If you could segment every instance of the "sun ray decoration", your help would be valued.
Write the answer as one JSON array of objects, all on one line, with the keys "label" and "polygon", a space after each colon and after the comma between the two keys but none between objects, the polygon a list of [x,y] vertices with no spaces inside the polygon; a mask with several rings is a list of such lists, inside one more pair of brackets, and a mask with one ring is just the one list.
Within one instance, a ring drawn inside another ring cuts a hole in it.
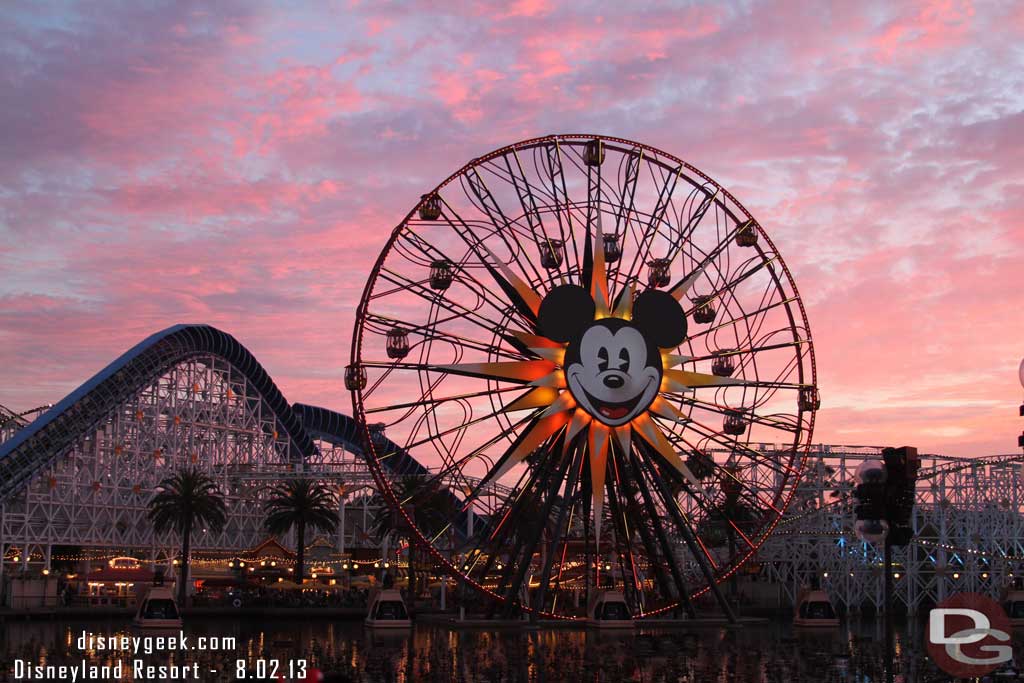
[{"label": "sun ray decoration", "polygon": [[[567,345],[526,331],[513,331],[518,339],[529,339],[534,345],[528,349],[542,359],[493,363],[473,363],[446,365],[443,369],[456,374],[484,377],[496,380],[517,380],[538,386],[503,409],[508,412],[543,407],[542,419],[531,427],[524,439],[494,476],[499,477],[528,456],[530,451],[563,427],[570,425],[574,427],[570,436],[575,437],[582,429],[589,429],[588,438],[595,536],[600,539],[608,449],[613,438],[625,452],[631,452],[634,434],[648,442],[694,488],[700,488],[699,481],[682,460],[659,427],[645,410],[624,424],[610,426],[593,419],[574,398],[565,379],[564,359]],[[590,283],[586,283],[594,303],[594,320],[614,318],[626,321],[631,320],[633,296],[627,295],[613,313],[609,309],[607,276],[602,249],[594,249]],[[745,385],[744,380],[663,367],[661,389],[669,393],[679,393],[694,387]],[[685,421],[686,417],[659,394],[650,405],[650,411],[670,420]],[[697,277],[692,275],[671,292],[676,299],[684,296]],[[683,358],[663,353],[659,360],[665,366]],[[603,245],[603,235],[599,223],[595,230],[594,244]],[[563,442],[565,458],[573,441],[567,437]],[[538,302],[535,314],[541,308]]]},{"label": "sun ray decoration", "polygon": [[[379,491],[436,561],[491,599],[491,612],[514,616],[523,611],[555,618],[584,618],[596,590],[619,592],[634,617],[684,611],[694,615],[693,600],[709,590],[731,614],[718,585],[737,572],[771,533],[796,491],[819,403],[810,333],[799,295],[781,256],[757,223],[730,193],[683,161],[645,145],[615,138],[555,136],[516,143],[474,160],[431,191],[394,231],[372,272],[357,312],[349,387]],[[446,508],[445,524],[420,528],[409,509]],[[413,473],[424,485],[398,501],[393,482]],[[386,341],[396,328],[403,331],[402,357],[387,354]]]}]

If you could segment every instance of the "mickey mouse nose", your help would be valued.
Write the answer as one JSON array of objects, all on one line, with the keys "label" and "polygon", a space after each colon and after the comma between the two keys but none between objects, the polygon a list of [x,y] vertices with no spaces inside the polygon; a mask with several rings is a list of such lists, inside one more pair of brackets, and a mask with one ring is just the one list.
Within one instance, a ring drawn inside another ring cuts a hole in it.
[{"label": "mickey mouse nose", "polygon": [[609,375],[604,378],[603,382],[607,387],[613,389],[621,388],[624,385],[625,381],[622,377],[615,375]]}]

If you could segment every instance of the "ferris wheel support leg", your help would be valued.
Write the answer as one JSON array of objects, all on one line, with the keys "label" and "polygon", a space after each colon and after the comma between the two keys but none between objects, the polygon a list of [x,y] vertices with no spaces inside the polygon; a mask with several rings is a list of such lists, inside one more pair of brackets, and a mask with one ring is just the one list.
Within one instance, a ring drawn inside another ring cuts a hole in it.
[{"label": "ferris wheel support leg", "polygon": [[703,556],[690,527],[683,518],[681,513],[665,483],[652,469],[651,463],[644,463],[666,503],[666,507],[673,520],[678,527],[690,551],[701,570],[713,594],[731,625],[738,622],[732,606],[721,592],[715,580],[714,574]]},{"label": "ferris wheel support leg", "polygon": [[[555,532],[552,536],[543,569],[539,586],[534,600],[533,611],[530,616],[531,623],[535,622],[539,611],[543,610],[547,588],[555,555],[557,554],[559,542],[568,531],[563,531],[566,524],[566,517],[569,505],[563,503],[560,507],[558,518],[554,528]],[[570,466],[569,478],[564,491],[563,501],[571,501],[573,492],[576,486],[577,476],[580,468],[573,462]]]},{"label": "ferris wheel support leg", "polygon": [[642,596],[637,589],[635,580],[636,574],[636,569],[634,565],[632,547],[628,537],[628,530],[623,523],[623,514],[620,507],[612,478],[610,476],[606,481],[606,487],[608,491],[608,500],[614,522],[613,528],[615,541],[615,553],[623,583],[624,595],[634,614],[642,612],[643,608]]},{"label": "ferris wheel support leg", "polygon": [[[591,593],[591,584],[592,578],[589,569],[593,561],[593,557],[591,541],[591,535],[592,525],[590,520],[592,503],[592,496],[587,496],[584,492],[582,501],[583,513],[584,539],[584,565],[587,569],[584,573],[584,589],[583,591],[584,613],[589,613]],[[586,489],[588,485],[586,472],[584,473],[584,481],[583,488]]]},{"label": "ferris wheel support leg", "polygon": [[[504,569],[502,575],[494,592],[500,595],[505,593],[504,602],[505,613],[512,614],[511,604],[517,593],[511,589],[505,594],[506,585],[513,576],[513,571],[517,572],[524,562],[528,564],[533,554],[526,555],[524,561],[520,562],[520,557],[526,544],[526,540],[522,534],[516,533],[514,545],[509,555],[509,560]],[[508,514],[510,520],[519,516],[525,510],[534,510],[540,502],[542,488],[538,485],[535,489],[515,502],[506,504],[514,507]],[[544,461],[538,464],[537,480],[544,480],[551,475],[554,457],[549,457],[553,451],[549,449]],[[497,547],[509,537],[512,524],[505,524],[500,527],[506,530],[502,537],[491,539]],[[493,618],[499,606],[498,602],[492,602],[487,612],[487,619]],[[493,562],[493,557],[488,563]]]},{"label": "ferris wheel support leg", "polygon": [[[508,561],[503,570],[497,586],[494,592],[500,595],[504,592],[523,547],[525,542],[517,537],[508,556]],[[486,615],[486,619],[493,619],[495,616],[500,605],[499,601],[492,601],[487,610]],[[460,582],[460,589],[462,584]]]},{"label": "ferris wheel support leg", "polygon": [[[509,598],[507,605],[508,617],[513,619],[515,602],[524,583],[535,550],[542,539],[543,533],[545,527],[544,523],[550,516],[555,497],[562,481],[565,481],[566,471],[571,461],[567,459],[566,463],[555,470],[553,484],[548,487],[547,494],[542,511],[537,519],[536,528],[531,535],[524,554],[523,560],[517,570],[514,581],[508,594]],[[535,615],[531,615],[531,620],[535,620]],[[539,491],[544,491],[539,486]]]},{"label": "ferris wheel support leg", "polygon": [[4,570],[7,544],[6,541],[6,520],[5,518],[6,504],[0,502],[0,605],[4,604],[5,595],[4,592]]},{"label": "ferris wheel support leg", "polygon": [[[640,489],[648,515],[652,522],[656,536],[675,583],[679,601],[683,604],[688,616],[693,619],[696,615],[695,610],[689,598],[689,594],[668,540],[661,523],[660,516],[655,507],[652,495],[647,485],[637,457],[634,453],[630,458],[636,483]],[[666,585],[662,589],[668,598],[671,594]]]},{"label": "ferris wheel support leg", "polygon": [[338,546],[338,552],[344,556],[346,549],[345,539],[346,527],[346,511],[347,507],[344,495],[341,495],[339,502],[339,513],[338,536],[337,540]]},{"label": "ferris wheel support leg", "polygon": [[[654,563],[652,567],[658,585],[663,594],[668,595],[672,594],[669,581],[660,564]],[[655,540],[650,536],[650,531],[645,524],[638,524],[636,528],[640,534],[642,542],[645,548],[651,548],[655,547]],[[627,479],[623,479],[628,496],[633,497],[634,493],[632,486]],[[688,615],[692,618],[695,616],[692,606],[687,601],[686,605]]]},{"label": "ferris wheel support leg", "polygon": [[893,683],[894,677],[894,640],[892,590],[893,585],[892,564],[892,545],[888,536],[884,543],[884,600],[885,656],[886,678],[887,683]]}]

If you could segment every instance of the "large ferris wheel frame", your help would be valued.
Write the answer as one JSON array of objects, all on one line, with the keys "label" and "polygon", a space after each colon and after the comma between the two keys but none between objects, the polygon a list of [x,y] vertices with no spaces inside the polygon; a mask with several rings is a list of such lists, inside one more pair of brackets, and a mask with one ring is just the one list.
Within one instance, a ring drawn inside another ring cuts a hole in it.
[{"label": "large ferris wheel frame", "polygon": [[[730,193],[692,165],[649,146],[618,138],[588,135],[557,135],[522,141],[473,160],[425,195],[394,230],[372,269],[359,305],[346,380],[374,479],[415,540],[452,573],[513,613],[517,608],[554,618],[574,616],[551,595],[576,580],[588,591],[610,577],[601,573],[601,521],[608,512],[612,527],[606,534],[622,587],[636,613],[649,616],[684,607],[692,615],[692,601],[711,590],[729,612],[717,586],[750,560],[784,514],[804,464],[819,403],[809,324],[792,275],[761,226]],[[584,409],[565,381],[565,347],[543,337],[535,316],[545,295],[564,284],[581,284],[597,300],[597,319],[612,316],[628,327],[637,290],[664,290],[676,297],[690,322],[690,333],[679,349],[662,349],[662,392],[643,413],[622,428]],[[473,466],[484,467],[480,483],[508,476],[516,492],[479,535],[456,557],[434,544],[443,531],[420,529],[414,492],[401,501],[382,461],[390,456],[383,442],[441,457],[436,482],[464,493],[465,510],[473,506],[474,488],[464,485]],[[472,391],[437,397],[443,383],[477,381]],[[764,435],[787,435],[770,457],[746,444],[778,441]],[[462,420],[443,425],[445,408],[462,407]],[[744,247],[755,253],[732,270],[731,255]],[[732,348],[722,345],[719,331],[740,328]],[[614,155],[620,160],[612,181],[600,169]],[[716,227],[703,247],[697,231],[713,219]],[[721,416],[722,429],[711,428],[695,417]],[[492,331],[489,342],[464,334],[474,328]],[[482,435],[484,447],[468,448],[466,438]],[[501,443],[505,451],[495,459],[483,452]],[[492,408],[477,418],[469,403]],[[685,276],[673,282],[671,271],[682,264]],[[531,568],[541,574],[535,587],[526,576]],[[518,201],[515,215],[506,210],[508,196]],[[521,159],[533,155],[535,178]],[[685,199],[673,196],[679,186],[690,187]],[[573,201],[572,193],[586,189],[585,199]],[[449,252],[455,246],[466,249],[459,259]],[[413,351],[420,353],[418,363],[404,360]],[[702,392],[715,394],[713,401],[695,398]],[[644,169],[652,176],[649,188],[641,177]],[[525,419],[509,415],[526,409]],[[415,320],[427,308],[427,321]]]}]

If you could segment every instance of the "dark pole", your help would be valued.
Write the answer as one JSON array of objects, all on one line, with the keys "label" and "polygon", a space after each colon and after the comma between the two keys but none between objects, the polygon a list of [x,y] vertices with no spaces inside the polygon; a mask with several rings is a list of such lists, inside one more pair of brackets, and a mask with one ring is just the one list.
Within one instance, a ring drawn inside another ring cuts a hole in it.
[{"label": "dark pole", "polygon": [[886,683],[894,683],[894,636],[892,618],[892,545],[887,534],[884,544],[884,599],[885,653]]}]

